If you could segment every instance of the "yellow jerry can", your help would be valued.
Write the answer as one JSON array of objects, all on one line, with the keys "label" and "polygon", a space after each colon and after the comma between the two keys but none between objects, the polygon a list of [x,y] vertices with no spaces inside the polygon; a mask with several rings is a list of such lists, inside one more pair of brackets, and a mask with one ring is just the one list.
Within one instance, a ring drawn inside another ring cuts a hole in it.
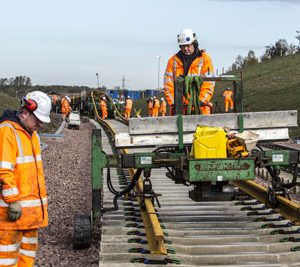
[{"label": "yellow jerry can", "polygon": [[198,125],[194,134],[194,138],[191,151],[191,156],[197,159],[218,158],[227,158],[226,144],[227,142],[227,135],[224,129],[220,127],[214,127],[204,126]]}]

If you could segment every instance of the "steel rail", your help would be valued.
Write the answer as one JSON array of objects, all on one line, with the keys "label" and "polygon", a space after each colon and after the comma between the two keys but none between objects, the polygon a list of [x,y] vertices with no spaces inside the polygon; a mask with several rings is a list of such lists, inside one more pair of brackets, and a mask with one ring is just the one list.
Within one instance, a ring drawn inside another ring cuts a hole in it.
[{"label": "steel rail", "polygon": [[[164,240],[164,234],[159,221],[152,202],[150,198],[145,198],[144,203],[145,209],[140,208],[140,210],[145,230],[149,248],[151,254],[159,254],[164,255],[168,254],[167,251]],[[114,130],[107,121],[101,119],[97,110],[96,104],[94,98],[94,93],[92,92],[91,94],[95,112],[96,116],[95,116],[101,125],[105,127],[109,134],[114,138],[115,134]],[[137,199],[140,207],[141,207],[142,201],[140,195],[143,191],[143,181],[141,177],[139,177],[138,182],[134,189],[137,195]],[[130,175],[131,179],[132,179],[135,173],[134,168],[129,168],[128,171]],[[126,154],[128,150],[120,149],[121,153]]]},{"label": "steel rail", "polygon": [[[282,215],[286,218],[293,222],[296,225],[300,225],[300,205],[288,199],[281,196],[275,196],[278,205],[274,210]],[[260,185],[253,181],[247,180],[249,181],[237,181],[233,182],[235,186],[236,186],[254,198],[265,204],[268,207],[272,208],[270,204],[268,202],[268,189]]]}]

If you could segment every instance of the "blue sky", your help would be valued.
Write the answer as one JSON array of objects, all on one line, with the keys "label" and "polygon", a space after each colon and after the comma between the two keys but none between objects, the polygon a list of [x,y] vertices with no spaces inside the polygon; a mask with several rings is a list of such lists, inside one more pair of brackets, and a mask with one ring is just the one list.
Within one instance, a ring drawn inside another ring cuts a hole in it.
[{"label": "blue sky", "polygon": [[299,16],[300,12],[300,1],[292,0],[158,0],[11,0],[1,0],[0,5],[1,14],[0,19],[1,46],[0,53],[0,78],[13,77],[17,75],[26,75],[32,79],[33,84],[46,85],[86,85],[92,87],[97,87],[96,73],[99,73],[100,84],[109,87],[122,86],[122,77],[125,76],[125,86],[130,89],[158,88],[158,56],[160,56],[159,82],[161,87],[163,82],[163,74],[168,58],[178,51],[177,36],[181,29],[190,27],[197,33],[200,48],[205,48],[212,58],[215,68],[220,72],[223,68],[227,69],[234,61],[238,53],[245,57],[251,48],[261,57],[266,45],[273,44],[281,38],[286,39],[288,43],[298,44],[295,38],[297,30],[300,30]]}]

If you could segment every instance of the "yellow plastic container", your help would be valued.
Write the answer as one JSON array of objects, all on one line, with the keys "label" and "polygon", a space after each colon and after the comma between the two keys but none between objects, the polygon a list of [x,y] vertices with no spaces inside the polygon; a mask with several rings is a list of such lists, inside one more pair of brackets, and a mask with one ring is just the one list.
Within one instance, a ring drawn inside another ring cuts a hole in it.
[{"label": "yellow plastic container", "polygon": [[197,159],[216,158],[226,158],[227,156],[226,146],[227,138],[226,133],[224,129],[220,127],[216,127],[202,126],[198,125],[194,134],[194,139],[191,152],[191,156]]}]

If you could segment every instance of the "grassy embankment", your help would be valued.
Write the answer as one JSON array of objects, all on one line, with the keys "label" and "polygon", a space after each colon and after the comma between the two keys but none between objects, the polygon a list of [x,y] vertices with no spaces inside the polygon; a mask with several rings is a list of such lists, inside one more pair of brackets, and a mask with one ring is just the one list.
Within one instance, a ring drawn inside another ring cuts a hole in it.
[{"label": "grassy embankment", "polygon": [[[256,65],[247,67],[243,72],[244,98],[244,111],[264,111],[287,110],[298,110],[298,125],[300,125],[300,54],[275,59]],[[300,137],[300,127],[291,129],[290,133],[292,137]],[[223,104],[223,100],[220,96],[223,88],[220,90],[219,84],[216,88],[216,97],[220,98],[219,102]]]}]

